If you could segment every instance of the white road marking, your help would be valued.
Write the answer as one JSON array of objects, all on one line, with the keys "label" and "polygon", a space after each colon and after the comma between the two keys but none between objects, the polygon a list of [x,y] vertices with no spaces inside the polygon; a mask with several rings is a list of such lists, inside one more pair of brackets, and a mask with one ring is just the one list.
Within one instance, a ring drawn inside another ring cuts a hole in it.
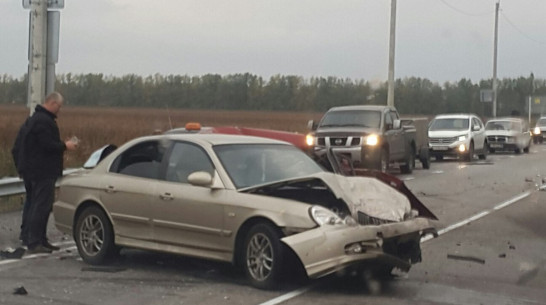
[{"label": "white road marking", "polygon": [[[442,235],[448,232],[458,228],[478,219],[479,219],[488,215],[495,211],[499,210],[527,197],[533,192],[531,191],[527,191],[510,199],[500,203],[496,205],[492,208],[481,212],[470,217],[457,223],[451,225],[445,228],[438,231],[438,235]],[[433,238],[432,236],[428,235],[421,239],[421,244]]]},{"label": "white road marking", "polygon": [[311,286],[304,287],[290,292],[275,298],[260,304],[258,305],[275,305],[280,304],[288,300],[296,297],[310,290],[313,286],[314,285],[309,285]]}]

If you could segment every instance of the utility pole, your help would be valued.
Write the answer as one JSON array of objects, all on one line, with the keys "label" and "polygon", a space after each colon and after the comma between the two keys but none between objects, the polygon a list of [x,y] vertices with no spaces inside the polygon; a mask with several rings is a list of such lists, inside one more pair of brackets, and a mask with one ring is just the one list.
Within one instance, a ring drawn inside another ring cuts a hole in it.
[{"label": "utility pole", "polygon": [[493,101],[492,108],[493,106],[492,113],[493,117],[497,117],[497,56],[498,34],[498,17],[500,2],[500,0],[496,3],[495,18],[494,40],[494,55],[493,76]]},{"label": "utility pole", "polygon": [[27,106],[30,107],[30,115],[34,112],[35,106],[41,103],[45,96],[46,89],[45,86],[46,81],[47,33],[47,0],[35,0],[30,2],[29,54],[28,77],[28,95]]},{"label": "utility pole", "polygon": [[46,95],[54,91],[55,79],[55,65],[58,61],[60,21],[60,12],[55,10],[64,8],[64,0],[23,0],[23,8],[30,9],[29,24],[28,79],[27,105],[30,109],[30,115],[32,115],[36,106],[42,102]]},{"label": "utility pole", "polygon": [[389,56],[388,79],[388,89],[387,106],[394,106],[394,76],[395,54],[395,43],[396,21],[396,6],[397,0],[391,0],[391,7],[390,28],[389,51]]}]

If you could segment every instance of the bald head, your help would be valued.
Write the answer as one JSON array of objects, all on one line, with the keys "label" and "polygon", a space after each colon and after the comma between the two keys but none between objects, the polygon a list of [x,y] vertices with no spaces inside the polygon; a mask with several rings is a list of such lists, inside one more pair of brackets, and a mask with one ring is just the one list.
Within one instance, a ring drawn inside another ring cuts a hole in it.
[{"label": "bald head", "polygon": [[45,99],[44,104],[43,102],[43,107],[53,114],[57,115],[61,108],[63,104],[64,100],[63,96],[60,93],[56,92],[51,92]]}]

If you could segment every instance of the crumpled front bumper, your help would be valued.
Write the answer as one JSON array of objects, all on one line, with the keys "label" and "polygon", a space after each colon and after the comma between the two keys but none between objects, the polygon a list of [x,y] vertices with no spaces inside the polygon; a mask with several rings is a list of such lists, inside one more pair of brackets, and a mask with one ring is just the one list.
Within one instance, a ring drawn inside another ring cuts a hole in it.
[{"label": "crumpled front bumper", "polygon": [[[362,226],[330,225],[318,227],[314,229],[283,238],[282,241],[294,251],[301,261],[309,277],[316,278],[338,271],[350,266],[366,263],[376,263],[399,268],[404,271],[408,271],[412,263],[420,261],[420,237],[429,234],[437,235],[436,231],[430,220],[425,218],[417,218],[407,221],[374,226],[375,225]],[[409,259],[416,253],[403,253],[404,249],[410,249],[419,251],[419,260]],[[399,239],[404,241],[404,246],[392,250],[392,241]],[[390,244],[387,250],[386,243]]]}]

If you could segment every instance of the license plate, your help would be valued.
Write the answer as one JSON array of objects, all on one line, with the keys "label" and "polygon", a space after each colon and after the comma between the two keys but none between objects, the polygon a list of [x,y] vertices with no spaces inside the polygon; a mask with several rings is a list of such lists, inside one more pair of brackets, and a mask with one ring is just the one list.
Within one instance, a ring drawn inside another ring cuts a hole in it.
[{"label": "license plate", "polygon": [[436,151],[444,151],[448,150],[448,147],[438,146],[433,146],[432,149]]},{"label": "license plate", "polygon": [[503,144],[495,144],[493,143],[489,145],[491,148],[503,148]]}]

